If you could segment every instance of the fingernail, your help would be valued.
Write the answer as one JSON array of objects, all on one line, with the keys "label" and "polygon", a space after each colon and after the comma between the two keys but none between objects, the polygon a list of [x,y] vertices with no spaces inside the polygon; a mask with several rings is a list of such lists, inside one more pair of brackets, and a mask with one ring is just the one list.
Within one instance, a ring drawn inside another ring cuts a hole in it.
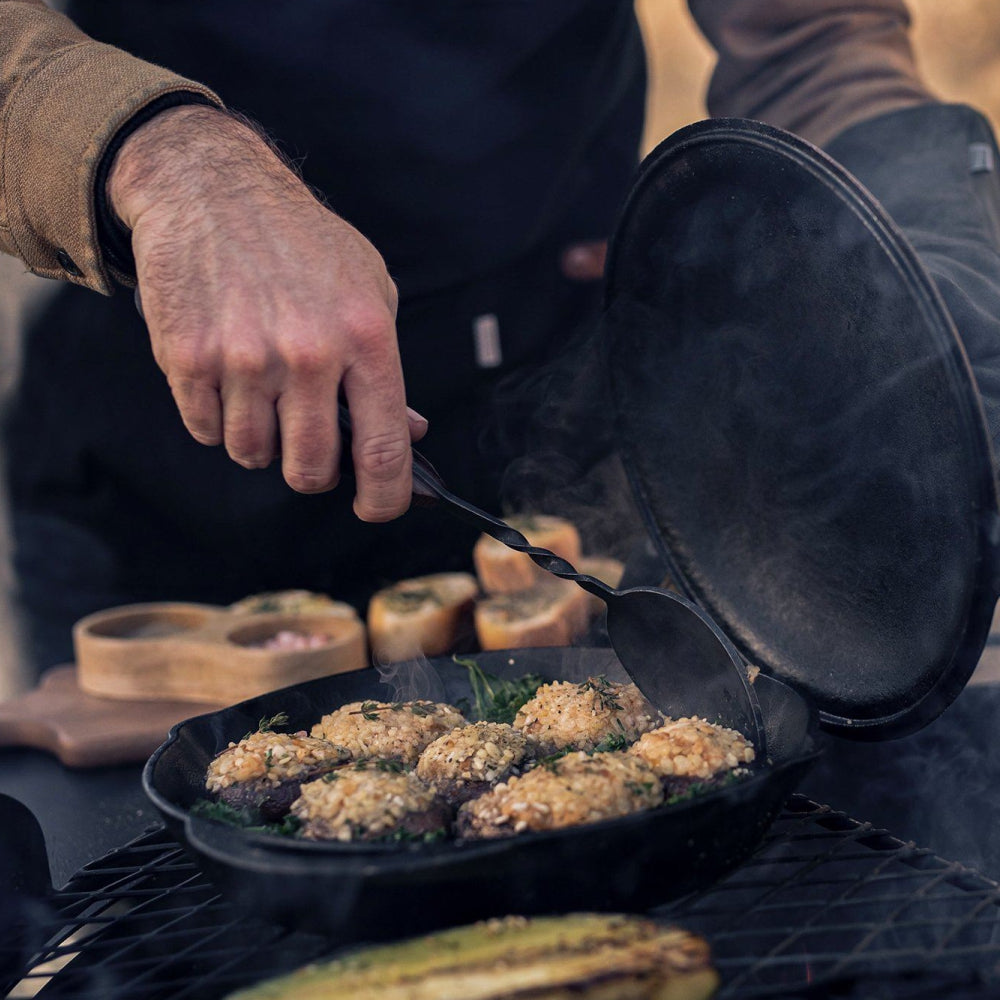
[{"label": "fingernail", "polygon": [[406,407],[409,423],[418,428],[423,428],[428,426],[428,420],[416,411],[409,407]]}]

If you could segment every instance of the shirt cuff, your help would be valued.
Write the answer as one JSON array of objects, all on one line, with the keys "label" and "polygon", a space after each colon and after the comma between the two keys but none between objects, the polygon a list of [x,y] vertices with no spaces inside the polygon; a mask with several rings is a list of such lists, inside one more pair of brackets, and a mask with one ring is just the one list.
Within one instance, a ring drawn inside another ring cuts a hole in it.
[{"label": "shirt cuff", "polygon": [[119,282],[131,287],[137,283],[135,262],[131,245],[131,233],[114,211],[107,195],[107,181],[115,156],[129,137],[143,125],[163,111],[173,107],[192,104],[215,107],[216,103],[203,94],[191,91],[172,91],[148,103],[119,128],[106,147],[96,170],[94,189],[94,201],[97,237],[100,250],[109,271]]},{"label": "shirt cuff", "polygon": [[719,55],[706,98],[710,114],[716,117],[752,118],[783,128],[821,145],[852,124],[887,112],[935,100],[918,72],[909,36],[910,16],[904,0],[808,0],[689,0],[690,12]]},{"label": "shirt cuff", "polygon": [[107,45],[88,40],[61,49],[26,74],[9,97],[3,139],[5,152],[2,190],[4,242],[12,246],[35,275],[68,280],[108,295],[113,290],[112,277],[129,284],[128,258],[119,260],[112,241],[112,257],[107,259],[100,241],[96,178],[109,145],[147,108],[171,94],[183,94],[186,102],[193,94],[218,107],[223,103],[210,89]]}]

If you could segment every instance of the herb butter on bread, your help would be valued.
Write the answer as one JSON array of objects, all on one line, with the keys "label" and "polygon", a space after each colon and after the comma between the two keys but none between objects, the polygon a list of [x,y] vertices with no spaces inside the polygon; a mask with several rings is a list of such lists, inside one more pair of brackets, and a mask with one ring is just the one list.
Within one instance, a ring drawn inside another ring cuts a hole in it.
[{"label": "herb butter on bread", "polygon": [[373,658],[384,663],[396,662],[422,655],[430,657],[443,654],[452,649],[468,620],[478,587],[473,575],[465,573],[439,573],[402,581],[377,592],[371,599],[368,609],[368,632]]},{"label": "herb butter on bread", "polygon": [[571,645],[587,629],[589,609],[588,594],[574,583],[549,576],[531,588],[511,593],[494,594],[480,600],[475,609],[476,632],[481,648],[485,650]]},{"label": "herb butter on bread", "polygon": [[[482,589],[487,593],[509,593],[530,588],[550,574],[534,563],[528,555],[513,550],[488,535],[481,535],[473,549],[473,559]],[[511,516],[508,520],[509,525],[522,533],[531,545],[547,549],[575,565],[581,556],[581,544],[578,531],[570,521],[554,516],[538,514]]]},{"label": "herb butter on bread", "polygon": [[304,614],[321,613],[339,617],[354,618],[358,617],[355,608],[346,602],[338,601],[324,594],[297,589],[290,590],[265,592],[248,596],[230,605],[229,610],[236,614]]}]

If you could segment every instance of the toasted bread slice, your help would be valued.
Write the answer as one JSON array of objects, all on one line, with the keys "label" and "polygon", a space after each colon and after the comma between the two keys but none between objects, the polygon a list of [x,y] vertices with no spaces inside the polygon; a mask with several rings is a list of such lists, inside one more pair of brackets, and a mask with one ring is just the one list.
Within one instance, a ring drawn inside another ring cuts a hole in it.
[{"label": "toasted bread slice", "polygon": [[293,613],[311,613],[315,612],[351,618],[358,617],[356,609],[348,603],[335,600],[327,595],[303,590],[287,590],[281,591],[265,592],[248,596],[230,605],[229,610],[236,614]]},{"label": "toasted bread slice", "polygon": [[[577,566],[578,570],[582,573],[592,576],[614,588],[618,588],[624,573],[624,565],[621,561],[608,556],[591,555],[582,557]],[[603,612],[606,607],[605,602],[595,595],[589,595],[590,615],[597,615]]]},{"label": "toasted bread slice", "polygon": [[381,662],[396,662],[422,655],[429,656],[440,655],[453,647],[463,625],[467,622],[478,587],[474,577],[467,573],[440,573],[401,581],[376,593],[370,601],[367,615],[369,639],[373,656]]},{"label": "toasted bread slice", "polygon": [[573,583],[552,578],[537,584],[532,588],[511,593],[495,594],[481,600],[476,604],[475,615],[476,634],[483,650],[569,645],[584,632],[587,626],[589,602],[587,593]]},{"label": "toasted bread slice", "polygon": [[[482,589],[487,593],[508,593],[529,588],[548,575],[528,556],[511,549],[489,536],[481,535],[473,550],[473,559]],[[521,515],[508,518],[508,523],[522,533],[532,545],[543,547],[564,558],[575,565],[581,554],[580,538],[575,526],[564,518],[540,515]]]}]

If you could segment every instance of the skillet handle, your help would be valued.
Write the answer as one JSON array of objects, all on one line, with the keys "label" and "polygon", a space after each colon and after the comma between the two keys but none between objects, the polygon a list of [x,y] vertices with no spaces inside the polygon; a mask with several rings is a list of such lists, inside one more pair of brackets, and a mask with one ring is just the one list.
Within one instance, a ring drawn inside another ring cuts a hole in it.
[{"label": "skillet handle", "polygon": [[[415,503],[422,506],[430,506],[440,499],[441,491],[446,489],[444,482],[431,463],[416,449],[412,449],[413,479],[412,491]],[[352,426],[349,410],[342,404],[338,405],[338,421],[341,432],[341,472],[353,476],[353,466],[351,458]]]}]

